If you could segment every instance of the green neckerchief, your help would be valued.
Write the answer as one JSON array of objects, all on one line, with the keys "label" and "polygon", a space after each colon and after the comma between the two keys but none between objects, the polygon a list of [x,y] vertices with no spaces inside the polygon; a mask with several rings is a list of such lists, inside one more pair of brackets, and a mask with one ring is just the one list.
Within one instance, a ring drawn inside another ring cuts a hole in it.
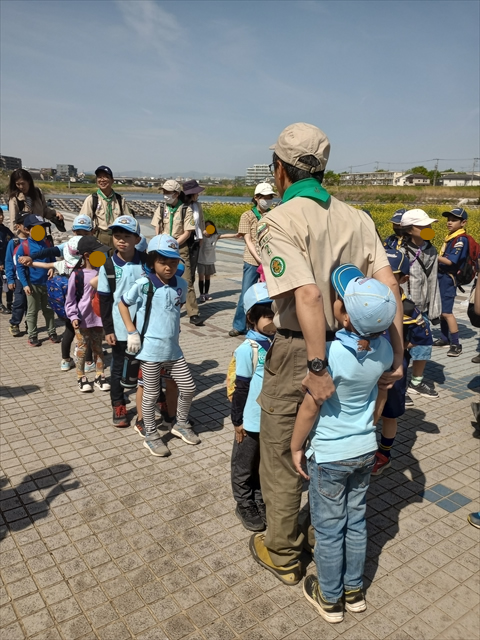
[{"label": "green neckerchief", "polygon": [[282,200],[282,204],[296,197],[305,197],[322,202],[326,202],[330,197],[328,193],[320,183],[315,178],[307,178],[294,183],[289,187],[287,189],[283,195]]},{"label": "green neckerchief", "polygon": [[261,215],[258,211],[256,204],[252,208],[252,210],[258,221],[259,220],[260,220],[262,216]]},{"label": "green neckerchief", "polygon": [[173,222],[174,216],[178,209],[183,203],[179,199],[176,206],[174,207],[168,204],[166,204],[167,211],[169,212],[169,235],[172,236]]},{"label": "green neckerchief", "polygon": [[108,197],[100,190],[102,189],[97,189],[97,195],[103,199],[107,203],[106,214],[106,222],[108,226],[113,220],[113,204],[115,197],[115,193],[112,189],[112,195]]}]

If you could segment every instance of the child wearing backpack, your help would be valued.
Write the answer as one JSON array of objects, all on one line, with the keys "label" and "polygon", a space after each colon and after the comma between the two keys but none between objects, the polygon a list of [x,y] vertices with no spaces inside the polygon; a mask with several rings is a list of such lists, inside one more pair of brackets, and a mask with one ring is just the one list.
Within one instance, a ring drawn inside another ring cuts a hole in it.
[{"label": "child wearing backpack", "polygon": [[[187,419],[195,390],[195,384],[179,344],[181,306],[186,302],[187,281],[175,275],[180,259],[179,244],[172,236],[161,234],[151,239],[148,245],[147,258],[148,275],[137,280],[130,290],[122,295],[118,308],[127,331],[127,352],[134,354],[141,363],[144,390],[143,391],[142,409],[145,428],[145,436],[144,445],[153,456],[168,457],[171,452],[157,431],[155,419],[155,407],[160,393],[160,378],[162,369],[169,373],[178,386],[179,394],[176,422],[171,430],[172,434],[193,445],[199,444],[200,440],[193,430]],[[129,309],[130,305],[137,308],[135,324],[132,320]]]},{"label": "child wearing backpack", "polygon": [[457,274],[466,263],[469,255],[469,239],[465,232],[468,216],[467,212],[462,208],[457,208],[450,211],[443,212],[442,216],[447,218],[448,234],[445,239],[439,255],[438,280],[442,306],[441,323],[441,337],[434,342],[432,346],[441,347],[449,346],[447,357],[458,357],[462,352],[462,346],[459,341],[458,325],[453,310],[457,287]]},{"label": "child wearing backpack", "polygon": [[85,374],[85,354],[87,343],[91,346],[96,366],[94,386],[103,391],[110,391],[110,386],[106,381],[104,374],[104,367],[102,343],[103,329],[101,318],[93,312],[92,295],[94,291],[91,286],[90,281],[98,275],[98,270],[92,266],[89,260],[90,254],[97,251],[107,253],[110,248],[103,246],[94,236],[84,236],[78,240],[77,251],[80,257],[80,263],[72,272],[69,278],[67,294],[65,304],[65,312],[74,329],[77,342],[77,359],[76,366],[79,392],[93,392],[93,388]]},{"label": "child wearing backpack", "polygon": [[[49,275],[46,270],[33,267],[25,267],[20,261],[21,256],[28,256],[49,246],[49,240],[44,240],[37,241],[29,237],[21,242],[16,254],[17,258],[17,275],[27,296],[27,313],[26,318],[28,330],[28,346],[37,347],[41,345],[38,336],[37,320],[39,311],[41,308],[47,327],[48,337],[51,342],[57,344],[62,341],[56,332],[54,313],[49,305],[46,284]],[[29,214],[24,219],[24,226],[29,230],[36,226],[46,227],[50,225],[40,216]]]},{"label": "child wearing backpack", "polygon": [[266,524],[266,511],[261,492],[259,472],[260,458],[260,445],[259,440],[261,409],[257,402],[263,383],[264,365],[266,354],[271,345],[275,331],[273,323],[273,312],[265,283],[256,283],[245,292],[244,305],[248,330],[245,341],[235,350],[227,379],[227,394],[232,401],[231,418],[235,431],[235,435],[231,460],[231,480],[233,496],[237,504],[235,513],[246,529],[253,532],[264,531]]},{"label": "child wearing backpack", "polygon": [[17,255],[21,242],[25,240],[29,237],[29,230],[24,226],[24,222],[27,215],[18,215],[15,221],[15,225],[16,237],[10,240],[7,246],[5,260],[5,271],[9,290],[13,292],[14,296],[13,300],[12,313],[9,324],[9,332],[13,337],[17,337],[21,335],[20,326],[26,312],[27,306],[26,295],[17,274]]},{"label": "child wearing backpack", "polygon": [[241,237],[237,234],[233,233],[218,234],[214,221],[208,220],[205,223],[205,229],[203,233],[203,238],[201,242],[200,247],[197,265],[197,270],[199,282],[199,289],[200,293],[199,302],[201,303],[213,299],[209,294],[211,276],[216,273],[215,265],[216,259],[216,254],[215,250],[218,240],[225,238],[236,238]]},{"label": "child wearing backpack", "polygon": [[2,209],[0,209],[0,278],[1,282],[0,291],[0,313],[12,313],[13,294],[13,290],[9,289],[6,292],[6,300],[7,306],[5,307],[2,302],[3,283],[7,281],[5,270],[5,262],[8,243],[14,238],[13,232],[3,224],[4,218],[4,214]]}]

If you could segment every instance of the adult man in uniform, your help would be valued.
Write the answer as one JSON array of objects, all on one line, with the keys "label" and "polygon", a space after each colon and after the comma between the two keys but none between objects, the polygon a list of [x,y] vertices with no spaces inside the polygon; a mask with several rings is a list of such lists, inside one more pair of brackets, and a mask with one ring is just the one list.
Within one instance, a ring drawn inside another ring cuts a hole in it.
[{"label": "adult man in uniform", "polygon": [[112,171],[108,166],[102,165],[97,168],[95,172],[98,190],[94,194],[87,196],[79,213],[84,214],[92,219],[94,234],[101,243],[113,249],[113,241],[111,231],[109,227],[115,219],[122,215],[132,215],[130,210],[126,201],[121,195],[116,193],[113,189],[114,180]]},{"label": "adult man in uniform", "polygon": [[330,284],[330,275],[334,268],[344,263],[353,263],[366,275],[387,284],[396,295],[398,311],[390,331],[395,357],[392,371],[383,377],[381,385],[390,386],[401,377],[403,353],[401,302],[399,289],[372,220],[367,214],[329,196],[321,184],[330,149],[328,137],[314,125],[298,123],[285,128],[274,147],[272,171],[282,204],[266,214],[258,224],[257,236],[269,294],[274,299],[276,338],[266,358],[263,389],[258,401],[262,408],[260,436],[261,450],[260,473],[262,492],[267,510],[267,533],[252,535],[250,549],[254,559],[288,585],[295,585],[301,578],[300,555],[304,537],[298,526],[302,483],[292,464],[290,445],[297,410],[307,389],[319,405],[334,393],[334,384],[327,370],[325,340],[332,340],[337,327],[333,313],[334,292]]}]

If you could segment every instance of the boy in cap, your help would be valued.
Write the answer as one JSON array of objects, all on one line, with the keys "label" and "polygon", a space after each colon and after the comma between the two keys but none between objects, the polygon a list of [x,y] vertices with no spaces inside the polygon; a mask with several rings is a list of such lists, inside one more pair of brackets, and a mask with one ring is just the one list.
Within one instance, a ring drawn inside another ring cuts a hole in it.
[{"label": "boy in cap", "polygon": [[[397,306],[394,294],[386,285],[372,278],[366,278],[354,264],[345,264],[334,270],[331,277],[332,284],[339,297],[334,304],[335,317],[343,328],[336,333],[336,340],[327,344],[328,370],[335,384],[335,393],[319,407],[308,392],[298,412],[291,441],[292,458],[295,469],[304,479],[310,479],[309,495],[311,516],[315,532],[315,558],[318,578],[312,574],[306,577],[303,587],[304,595],[326,621],[336,623],[343,621],[344,609],[356,613],[364,611],[366,606],[363,588],[363,572],[367,548],[366,509],[366,495],[375,459],[376,444],[374,415],[379,379],[392,365],[394,356],[392,346],[381,334],[391,326],[396,314]],[[308,463],[308,476],[301,467],[306,456]],[[308,435],[311,441],[305,455],[303,447]]]},{"label": "boy in cap", "polygon": [[[407,236],[402,244],[401,249],[409,259],[410,271],[409,279],[405,286],[407,295],[419,309],[421,313],[427,316],[431,324],[437,324],[441,314],[441,301],[438,283],[438,254],[436,249],[430,241],[425,239],[425,230],[430,229],[432,224],[439,220],[428,217],[426,212],[420,209],[414,209],[406,212],[403,216],[401,222],[402,232]],[[411,380],[408,386],[408,393],[421,395],[433,399],[438,398],[438,393],[431,384],[425,383],[423,379],[426,362],[431,359],[432,346],[428,345],[419,345],[411,348],[410,352],[413,363]]]},{"label": "boy in cap", "polygon": [[463,350],[459,340],[458,324],[453,313],[453,308],[457,290],[456,274],[463,266],[468,257],[469,249],[469,241],[465,234],[465,228],[469,214],[462,208],[456,208],[451,211],[442,212],[442,216],[447,218],[448,234],[445,239],[439,255],[438,280],[442,307],[442,311],[440,324],[441,328],[441,337],[434,342],[434,346],[441,347],[450,346],[447,356],[458,357]]},{"label": "boy in cap", "polygon": [[131,215],[127,202],[122,196],[113,190],[114,179],[112,170],[107,165],[101,165],[95,171],[97,187],[98,188],[96,192],[86,197],[79,214],[83,214],[91,218],[93,225],[94,234],[100,242],[109,247],[113,248],[113,243],[111,235],[109,231],[109,226],[118,217],[122,215]]},{"label": "boy in cap", "polygon": [[406,208],[401,208],[396,210],[390,221],[392,224],[394,233],[386,238],[383,244],[386,249],[395,249],[402,244],[403,240],[403,235],[402,231],[401,222],[403,216],[406,212]]}]

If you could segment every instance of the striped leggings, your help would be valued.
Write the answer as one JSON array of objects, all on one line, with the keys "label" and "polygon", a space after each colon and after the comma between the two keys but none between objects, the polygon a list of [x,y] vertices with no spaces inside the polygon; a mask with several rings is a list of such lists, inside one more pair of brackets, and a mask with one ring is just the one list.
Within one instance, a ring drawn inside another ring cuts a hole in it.
[{"label": "striped leggings", "polygon": [[178,386],[179,394],[177,413],[177,422],[182,424],[187,422],[189,412],[195,391],[195,385],[187,363],[183,356],[176,361],[162,362],[142,362],[141,365],[144,390],[142,404],[142,410],[145,427],[146,435],[148,437],[156,432],[155,414],[155,405],[158,399],[160,390],[161,370],[163,369],[171,376]]}]

